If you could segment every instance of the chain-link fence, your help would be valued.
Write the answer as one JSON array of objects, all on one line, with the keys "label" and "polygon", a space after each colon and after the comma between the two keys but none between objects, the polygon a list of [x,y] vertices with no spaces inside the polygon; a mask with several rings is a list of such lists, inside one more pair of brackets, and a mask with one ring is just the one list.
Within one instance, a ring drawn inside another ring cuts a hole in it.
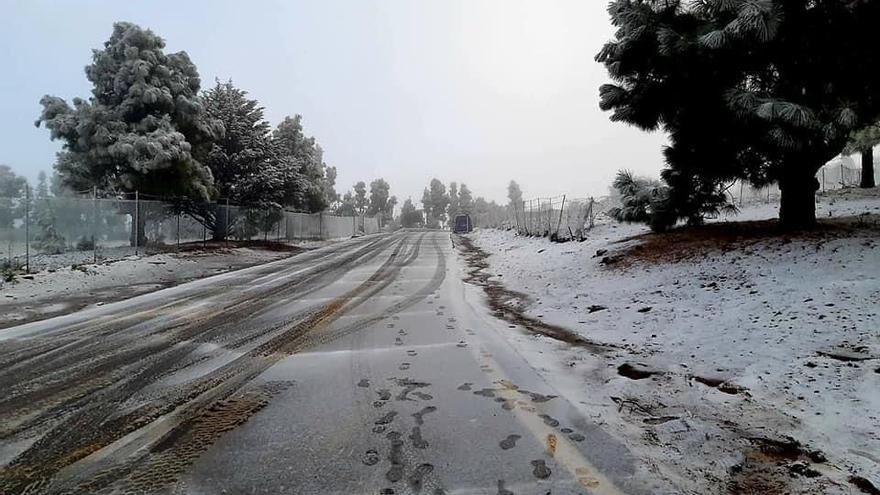
[{"label": "chain-link fence", "polygon": [[569,198],[564,195],[550,198],[537,198],[521,201],[516,204],[511,204],[508,209],[510,217],[507,223],[522,235],[537,236],[543,236],[561,240],[576,239],[583,240],[587,231],[593,227],[598,216],[609,209],[612,205],[612,200],[607,198]]},{"label": "chain-link fence", "polygon": [[[859,186],[861,182],[861,167],[855,165],[850,161],[839,160],[828,163],[817,172],[816,177],[819,187],[819,192],[830,191]],[[726,190],[730,202],[738,206],[759,203],[776,203],[780,200],[781,194],[779,187],[775,184],[763,187],[755,187],[745,181],[736,181]],[[880,184],[880,167],[875,173],[875,182]]]},{"label": "chain-link fence", "polygon": [[249,208],[224,202],[200,203],[147,199],[137,194],[104,197],[94,194],[90,197],[31,197],[29,192],[22,198],[0,198],[0,258],[6,264],[32,270],[91,263],[106,259],[119,259],[127,256],[198,248],[232,241],[292,242],[308,240],[329,240],[379,232],[380,226],[377,218],[363,216],[343,217],[320,213],[304,213],[278,209]]},{"label": "chain-link fence", "polygon": [[[595,224],[598,217],[618,205],[618,200],[612,197],[571,199],[564,195],[547,198],[536,198],[517,202],[507,207],[508,215],[506,220],[499,222],[504,228],[515,228],[520,235],[543,236],[561,240],[575,239],[581,241]],[[817,172],[816,177],[819,184],[819,192],[859,186],[861,179],[861,168],[852,163],[840,160],[828,163]],[[725,189],[731,203],[739,206],[757,203],[775,203],[779,201],[781,194],[779,187],[775,184],[763,187],[755,187],[746,182],[736,181]]]}]

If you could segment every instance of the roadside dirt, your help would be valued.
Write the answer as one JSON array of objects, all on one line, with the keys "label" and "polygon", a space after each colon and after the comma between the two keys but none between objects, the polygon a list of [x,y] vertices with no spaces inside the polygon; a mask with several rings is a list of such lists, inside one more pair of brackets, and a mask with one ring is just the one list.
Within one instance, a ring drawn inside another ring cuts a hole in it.
[{"label": "roadside dirt", "polygon": [[[802,234],[782,234],[768,221],[764,232],[741,234],[727,225],[686,229],[662,236],[648,234],[609,243],[596,243],[592,250],[556,247],[553,255],[567,264],[561,270],[546,260],[544,245],[528,241],[517,243],[502,235],[502,242],[490,242],[492,257],[465,237],[456,241],[470,265],[469,280],[485,289],[493,310],[519,325],[518,315],[565,311],[576,304],[580,310],[569,319],[581,324],[581,333],[620,344],[606,352],[589,356],[577,347],[565,350],[512,336],[511,340],[538,360],[532,366],[547,368],[547,379],[562,382],[559,392],[581,405],[583,411],[625,442],[651,470],[684,492],[724,494],[853,493],[854,488],[871,494],[865,477],[849,475],[861,473],[837,455],[830,455],[827,444],[807,435],[792,413],[806,401],[791,401],[786,408],[776,408],[740,383],[743,377],[713,361],[704,366],[699,360],[703,345],[719,354],[727,351],[710,340],[712,332],[700,332],[704,340],[683,347],[676,335],[668,335],[669,351],[682,354],[670,362],[655,338],[672,325],[673,310],[692,311],[702,319],[711,307],[691,296],[716,290],[725,280],[703,278],[686,271],[669,280],[657,276],[658,265],[690,259],[714,258],[704,272],[721,265],[720,250],[755,250],[738,256],[753,255],[773,266],[772,256],[752,244],[779,243],[782,252],[811,252],[826,241],[825,251],[837,250],[840,238],[860,237],[859,245],[872,250],[879,231],[877,224],[851,221]],[[848,369],[875,358],[875,354],[857,347],[810,354],[846,363]],[[798,367],[786,371],[793,382],[814,383],[808,363],[805,372]],[[538,296],[533,304],[527,296],[503,287],[504,281]],[[756,387],[772,375],[763,373],[746,384]],[[620,256],[616,263],[598,263],[603,256]],[[640,331],[646,343],[630,344]],[[593,284],[610,290],[598,297]],[[634,286],[653,296],[649,298],[629,288]],[[806,237],[819,242],[801,243],[793,241]],[[550,362],[549,354],[556,353],[559,362]],[[634,240],[650,247],[634,248]],[[753,296],[754,286],[741,292]],[[562,297],[556,283],[567,291]],[[581,298],[563,299],[573,293]],[[847,259],[858,264],[857,256]]]},{"label": "roadside dirt", "polygon": [[624,267],[639,263],[651,264],[676,263],[699,258],[713,252],[743,251],[748,253],[751,247],[762,241],[771,241],[783,245],[796,240],[812,240],[818,246],[831,240],[850,237],[880,236],[880,215],[874,214],[829,219],[820,219],[815,229],[799,231],[786,231],[781,229],[777,220],[730,222],[709,224],[691,227],[681,227],[665,233],[648,233],[626,238],[616,242],[626,246],[602,254],[602,264],[609,267]]},{"label": "roadside dirt", "polygon": [[529,332],[538,334],[598,353],[606,352],[614,347],[609,345],[596,343],[570,330],[563,327],[543,322],[524,313],[530,299],[525,294],[508,289],[498,282],[491,279],[491,275],[486,270],[489,266],[486,260],[489,254],[473,244],[466,236],[454,236],[455,244],[459,246],[466,262],[470,268],[464,281],[483,288],[494,316],[520,327]]}]

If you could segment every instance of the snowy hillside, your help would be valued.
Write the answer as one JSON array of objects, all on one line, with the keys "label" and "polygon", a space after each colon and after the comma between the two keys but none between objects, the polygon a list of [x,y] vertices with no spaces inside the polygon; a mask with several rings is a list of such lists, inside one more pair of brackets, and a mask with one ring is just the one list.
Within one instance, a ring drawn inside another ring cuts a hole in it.
[{"label": "snowy hillside", "polygon": [[[605,223],[594,229],[585,243],[553,244],[542,238],[523,238],[506,231],[482,230],[470,236],[477,246],[488,253],[488,271],[496,281],[529,297],[528,315],[568,328],[593,341],[614,346],[610,353],[596,354],[532,334],[511,335],[518,348],[553,384],[588,415],[608,425],[662,477],[671,480],[671,489],[699,493],[788,491],[794,493],[856,493],[866,480],[880,487],[880,215],[880,200],[876,195],[848,192],[820,199],[819,216],[825,219],[823,228],[808,234],[782,235],[768,222],[752,222],[746,225],[720,224],[663,235],[649,234],[643,226]],[[773,218],[774,205],[745,206],[736,221]]]}]

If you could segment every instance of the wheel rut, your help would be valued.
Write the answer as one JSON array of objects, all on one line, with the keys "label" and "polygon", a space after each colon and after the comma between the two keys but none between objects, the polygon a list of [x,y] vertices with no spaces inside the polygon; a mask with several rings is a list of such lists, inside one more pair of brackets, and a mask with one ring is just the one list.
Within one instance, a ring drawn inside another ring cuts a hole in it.
[{"label": "wheel rut", "polygon": [[[158,480],[152,465],[186,465],[223,433],[235,427],[267,405],[271,397],[290,385],[250,385],[251,381],[285,356],[325,341],[312,336],[329,327],[329,323],[379,292],[398,276],[401,269],[416,260],[423,238],[412,242],[408,236],[391,236],[362,245],[327,265],[276,286],[252,291],[246,300],[234,301],[194,321],[152,331],[148,340],[91,361],[91,380],[76,372],[68,378],[40,372],[55,358],[41,360],[39,353],[30,355],[34,369],[25,374],[33,388],[18,390],[0,402],[0,416],[7,425],[0,429],[0,438],[23,439],[37,434],[40,438],[0,470],[0,493],[75,493],[141,485],[146,480]],[[388,259],[367,280],[333,300],[301,311],[287,320],[252,329],[244,328],[252,317],[280,299],[298,297],[327,286],[349,270],[391,249]],[[249,349],[238,358],[181,386],[171,387],[144,397],[143,390],[166,375],[203,361],[191,355],[199,344],[219,341],[229,346]],[[107,458],[82,465],[90,456],[164,417],[172,426],[157,440],[145,440],[143,453],[122,459]],[[132,326],[127,324],[115,327],[102,324],[90,334],[112,336]],[[89,343],[87,329],[77,324],[70,332]],[[57,478],[58,472],[72,473],[74,464],[88,475]],[[97,344],[84,346],[87,356],[108,348]],[[229,421],[213,421],[219,411],[230,416]],[[209,431],[208,422],[219,423],[218,429]],[[53,353],[52,346],[44,345],[45,352]],[[27,360],[17,364],[27,369]]]}]

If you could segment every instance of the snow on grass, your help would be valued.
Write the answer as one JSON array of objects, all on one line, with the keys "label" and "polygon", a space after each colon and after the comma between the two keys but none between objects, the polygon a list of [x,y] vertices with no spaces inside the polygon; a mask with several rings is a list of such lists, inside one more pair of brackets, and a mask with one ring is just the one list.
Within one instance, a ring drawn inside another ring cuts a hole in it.
[{"label": "snow on grass", "polygon": [[115,301],[195,279],[267,262],[290,256],[290,252],[245,248],[197,250],[178,253],[143,256],[132,255],[117,259],[103,261],[96,264],[88,263],[61,266],[56,262],[53,267],[31,275],[17,275],[15,282],[0,282],[0,328],[67,313],[92,305]]},{"label": "snow on grass", "polygon": [[[491,254],[488,271],[507,287],[531,296],[530,315],[572,329],[592,340],[619,346],[620,351],[602,359],[540,337],[511,336],[513,341],[538,369],[587,415],[615,430],[658,475],[680,490],[706,493],[785,490],[800,493],[852,493],[849,475],[863,476],[880,487],[880,241],[876,216],[852,222],[856,225],[815,234],[782,236],[772,232],[749,237],[735,236],[713,242],[694,242],[694,236],[631,238],[648,231],[642,226],[606,223],[597,226],[584,243],[555,244],[539,238],[524,238],[505,231],[483,230],[471,235],[477,245]],[[818,211],[821,218],[880,211],[878,196],[839,194],[821,199]],[[767,455],[768,442],[788,437],[801,443],[801,452],[776,458]],[[739,219],[761,219],[776,216],[770,205],[745,206]],[[676,252],[675,263],[664,261],[664,255]]]}]

